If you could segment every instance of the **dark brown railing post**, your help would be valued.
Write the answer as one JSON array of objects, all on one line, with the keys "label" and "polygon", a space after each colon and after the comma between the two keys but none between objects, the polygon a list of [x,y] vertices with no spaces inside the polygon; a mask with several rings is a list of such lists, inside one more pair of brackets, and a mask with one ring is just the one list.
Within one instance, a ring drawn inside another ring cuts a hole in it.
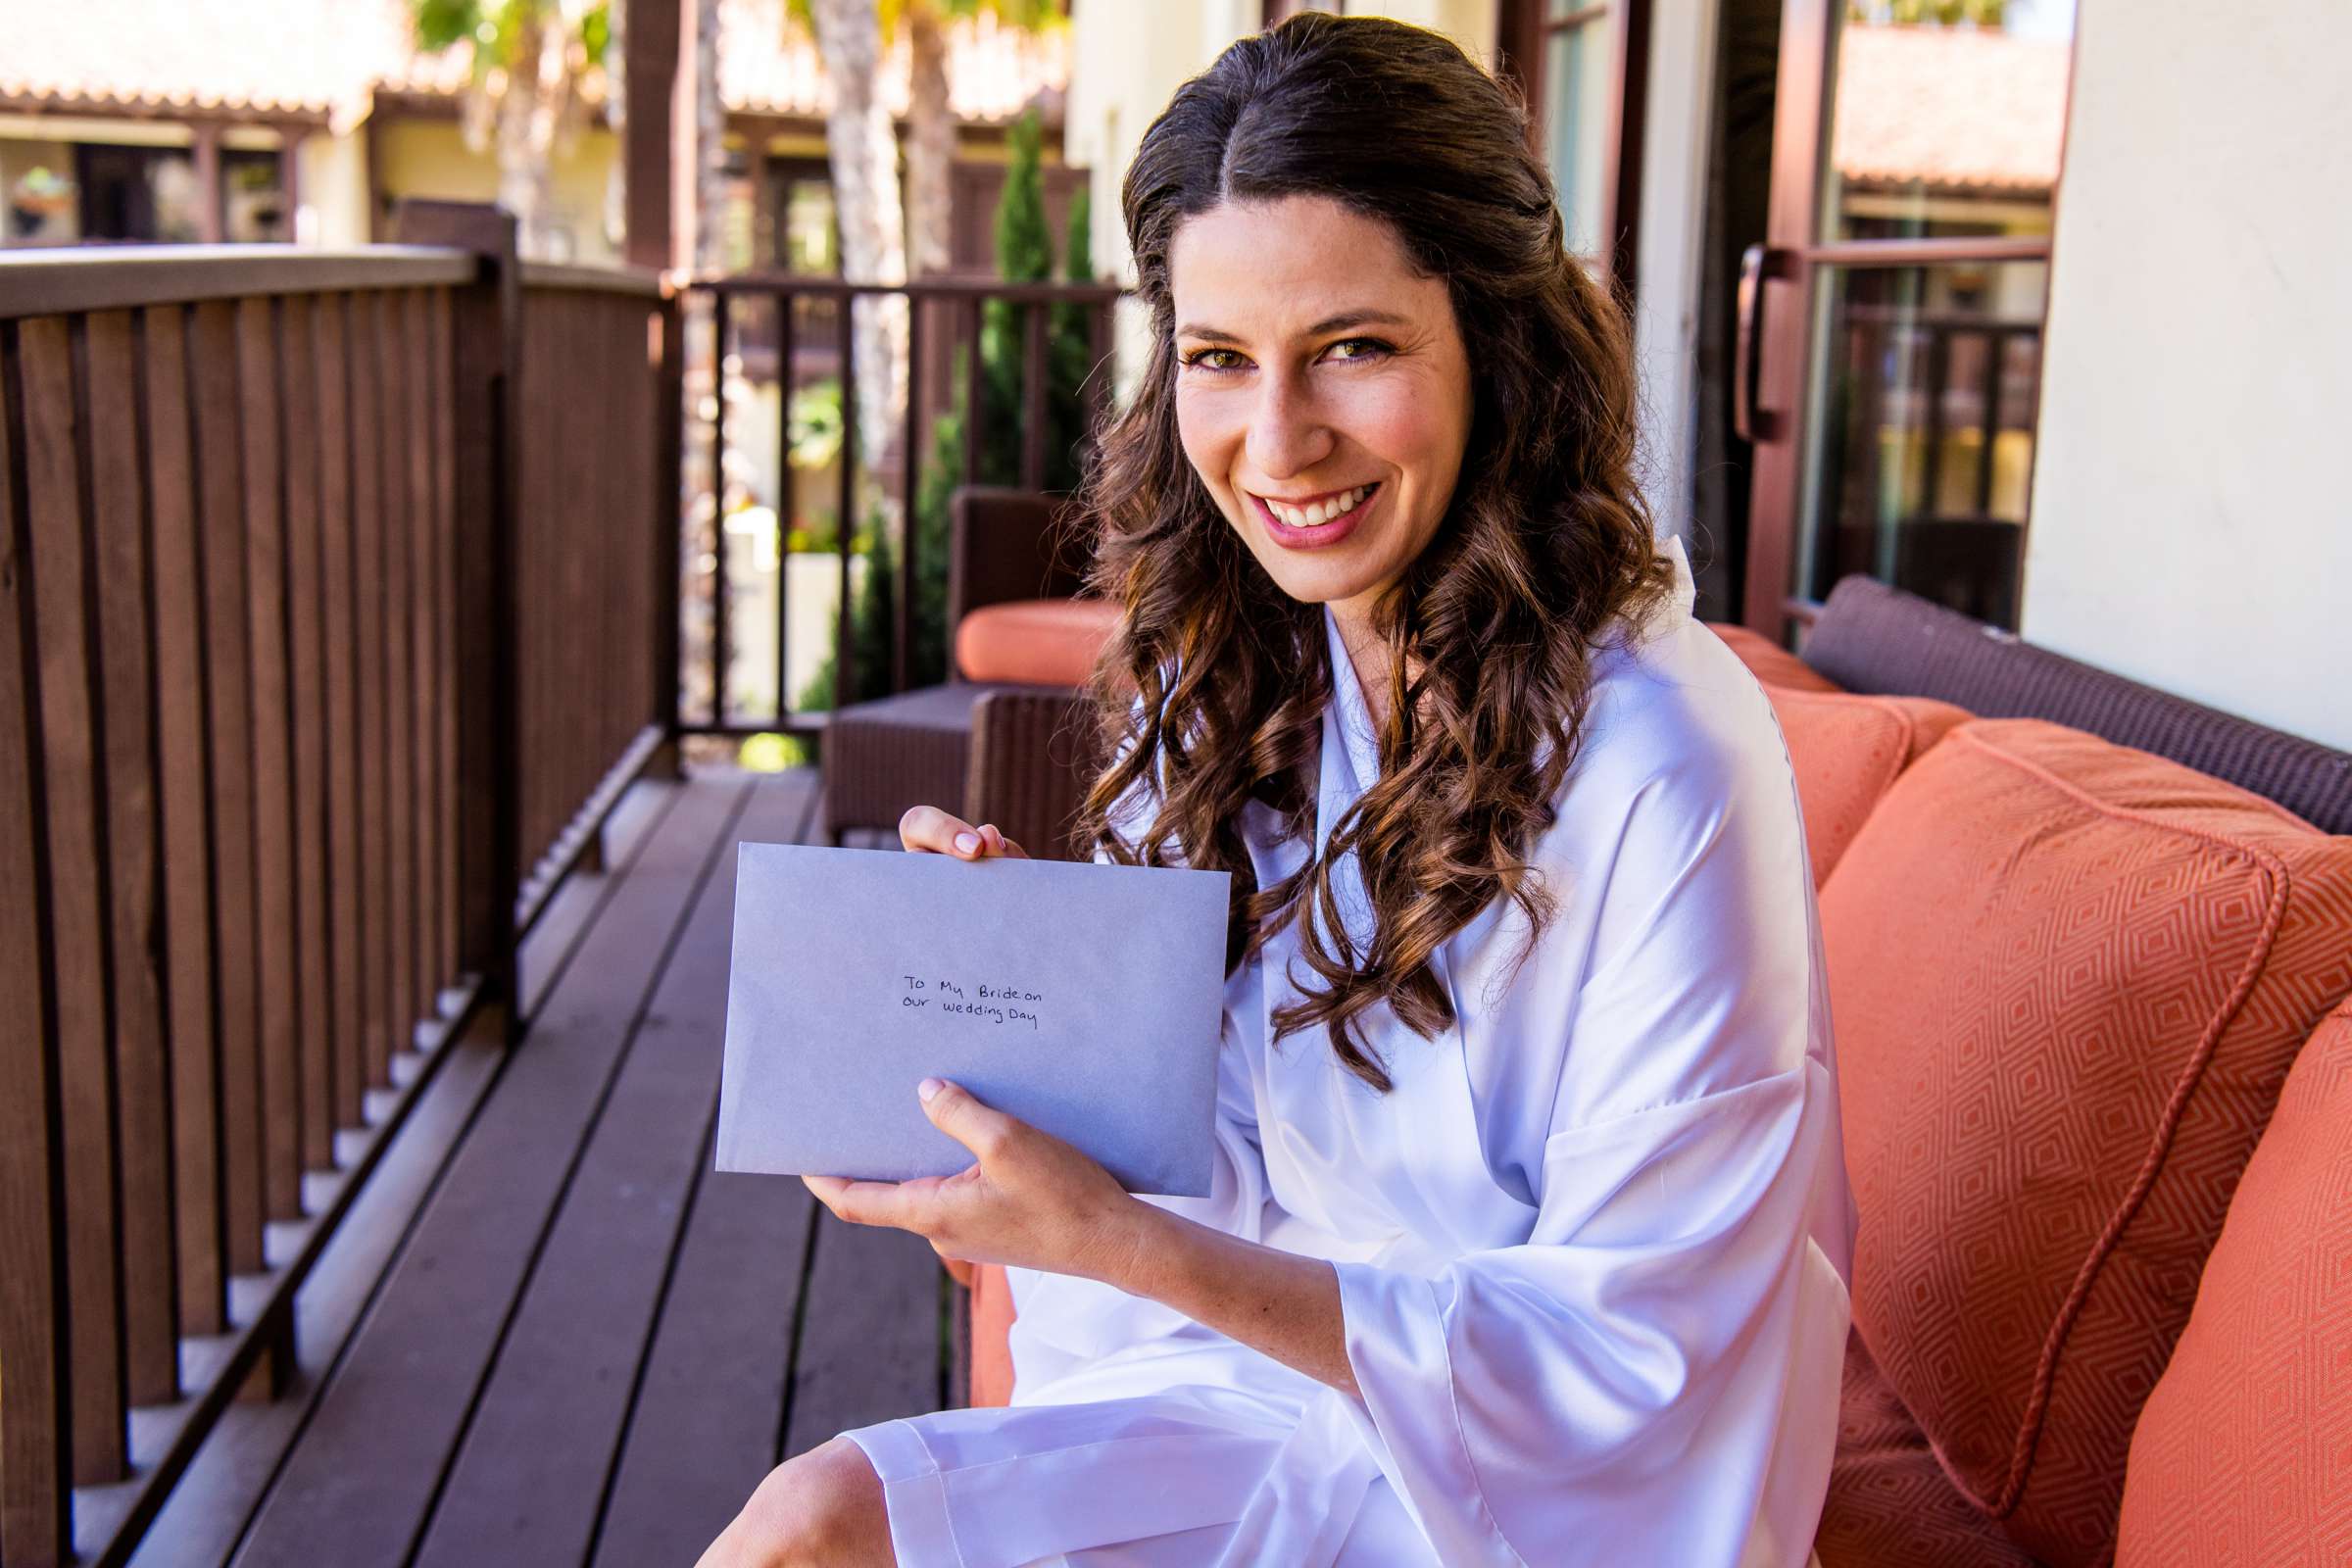
[{"label": "dark brown railing post", "polygon": [[6,1367],[6,1396],[0,1403],[0,1561],[45,1568],[70,1561],[70,1392],[64,1243],[65,1179],[61,1113],[45,1017],[54,1005],[45,987],[39,844],[44,832],[34,616],[25,565],[29,551],[15,451],[23,437],[12,323],[0,332],[0,885],[12,891],[0,901],[0,994],[10,998],[9,1016],[0,1027],[0,1188],[12,1196],[0,1208],[0,1366]]},{"label": "dark brown railing post", "polygon": [[652,507],[654,610],[654,710],[664,733],[661,751],[648,764],[649,775],[671,778],[681,776],[680,749],[681,610],[688,583],[683,533],[684,375],[684,292],[666,290],[656,317],[661,341],[654,348],[656,421]]},{"label": "dark brown railing post", "polygon": [[395,233],[401,242],[461,248],[480,258],[474,281],[453,292],[452,336],[456,546],[455,658],[458,882],[455,892],[461,964],[480,976],[480,1005],[501,1040],[512,1040],[520,1018],[514,986],[515,913],[520,876],[519,790],[521,785],[516,641],[519,618],[514,556],[518,484],[520,295],[514,219],[494,206],[406,200],[396,213]]}]

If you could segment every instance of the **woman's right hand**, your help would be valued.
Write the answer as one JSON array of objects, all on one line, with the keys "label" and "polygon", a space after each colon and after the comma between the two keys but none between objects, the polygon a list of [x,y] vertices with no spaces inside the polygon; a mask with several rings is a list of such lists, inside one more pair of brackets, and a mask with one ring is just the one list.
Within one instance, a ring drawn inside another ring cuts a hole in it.
[{"label": "woman's right hand", "polygon": [[908,852],[944,854],[971,861],[994,857],[1027,858],[1026,852],[989,823],[976,827],[935,807],[919,806],[909,808],[902,818],[899,829],[903,847]]}]

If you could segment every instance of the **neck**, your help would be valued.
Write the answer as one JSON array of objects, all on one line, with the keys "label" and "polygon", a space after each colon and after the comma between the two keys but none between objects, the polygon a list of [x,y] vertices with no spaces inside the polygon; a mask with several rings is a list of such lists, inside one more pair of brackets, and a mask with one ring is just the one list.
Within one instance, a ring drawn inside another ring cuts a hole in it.
[{"label": "neck", "polygon": [[1340,639],[1353,668],[1369,713],[1376,730],[1385,726],[1389,715],[1391,657],[1387,639],[1372,623],[1369,594],[1352,600],[1333,602],[1328,607],[1340,635]]}]

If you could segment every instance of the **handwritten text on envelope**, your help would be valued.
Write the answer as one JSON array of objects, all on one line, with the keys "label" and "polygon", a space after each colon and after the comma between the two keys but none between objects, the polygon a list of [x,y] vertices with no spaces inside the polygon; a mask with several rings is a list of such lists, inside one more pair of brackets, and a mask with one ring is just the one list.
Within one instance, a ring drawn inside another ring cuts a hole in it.
[{"label": "handwritten text on envelope", "polygon": [[956,1080],[985,1102],[1078,1146],[1134,1192],[1203,1197],[1209,1189],[1228,892],[1227,874],[999,858],[973,863],[940,856],[749,843],[741,844],[716,1152],[717,1169],[896,1180],[959,1171],[972,1156],[927,1121],[914,1091],[927,1074]]}]

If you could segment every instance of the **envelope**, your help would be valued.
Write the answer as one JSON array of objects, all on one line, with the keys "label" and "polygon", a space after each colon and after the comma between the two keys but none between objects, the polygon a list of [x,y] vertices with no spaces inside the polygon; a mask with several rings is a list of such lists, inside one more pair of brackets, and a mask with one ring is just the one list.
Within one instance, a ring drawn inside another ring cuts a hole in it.
[{"label": "envelope", "polygon": [[950,1078],[992,1105],[1079,1147],[1133,1192],[1195,1197],[1209,1193],[1229,880],[1227,873],[1008,859],[967,862],[944,856],[743,842],[740,846],[715,1164],[722,1171],[834,1175],[886,1181],[956,1173],[973,1162],[969,1151],[932,1126],[916,1099],[922,1077]]}]

